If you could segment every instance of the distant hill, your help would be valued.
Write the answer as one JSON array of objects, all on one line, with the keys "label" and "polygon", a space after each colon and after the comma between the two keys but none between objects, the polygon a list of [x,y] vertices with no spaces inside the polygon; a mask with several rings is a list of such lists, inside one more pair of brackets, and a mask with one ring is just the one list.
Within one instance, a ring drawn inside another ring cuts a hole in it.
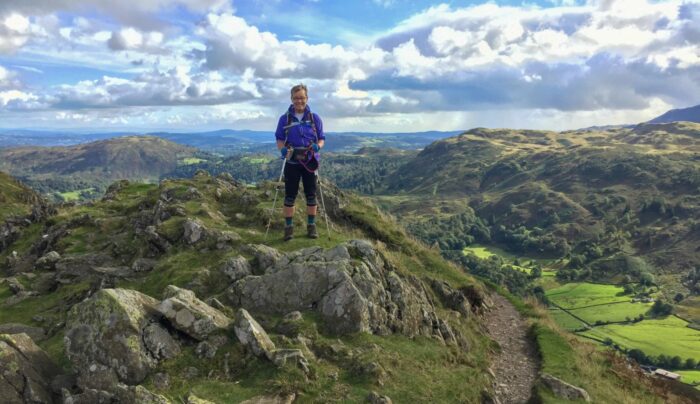
[{"label": "distant hill", "polygon": [[173,171],[181,160],[195,156],[196,149],[151,136],[128,136],[66,147],[24,147],[0,149],[0,169],[20,178],[34,188],[43,192],[54,190],[65,190],[105,186],[117,179],[126,179],[148,181],[157,181],[162,174]]},{"label": "distant hill", "polygon": [[[203,132],[185,132],[181,133],[165,132],[146,133],[147,136],[154,136],[181,144],[196,147],[201,150],[226,156],[246,153],[274,153],[274,131],[260,131],[224,129],[215,131]],[[365,146],[410,150],[422,148],[436,140],[455,135],[460,131],[428,131],[410,133],[328,132],[327,136],[334,141],[327,143],[326,152],[353,152]],[[0,129],[0,147],[41,146],[69,146],[124,136],[133,134],[124,132],[102,133],[79,133],[25,130]]]},{"label": "distant hill", "polygon": [[[474,242],[500,244],[515,253],[533,256],[574,257],[569,275],[575,279],[618,280],[627,274],[635,282],[647,271],[668,282],[688,285],[684,293],[697,292],[686,277],[693,268],[700,268],[700,167],[700,124],[688,122],[648,124],[604,130],[585,130],[561,132],[476,129],[434,143],[385,176],[383,181],[375,187],[375,194],[383,195],[382,204],[387,205],[406,222],[411,231],[430,244],[436,243],[444,250],[458,250]],[[634,264],[621,265],[610,257],[634,257],[642,259]]]},{"label": "distant hill", "polygon": [[671,122],[684,121],[700,123],[700,104],[692,107],[681,109],[674,109],[667,112],[649,121],[648,123],[664,123]]}]

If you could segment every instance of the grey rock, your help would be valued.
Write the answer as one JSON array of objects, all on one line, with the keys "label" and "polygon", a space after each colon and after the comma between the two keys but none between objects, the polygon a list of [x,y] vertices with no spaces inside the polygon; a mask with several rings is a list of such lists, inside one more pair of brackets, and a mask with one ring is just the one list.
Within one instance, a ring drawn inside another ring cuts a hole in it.
[{"label": "grey rock", "polygon": [[239,234],[232,231],[223,231],[219,233],[218,232],[216,248],[220,250],[231,248],[231,246],[240,241],[241,241],[241,237]]},{"label": "grey rock", "polygon": [[465,316],[469,316],[471,312],[471,306],[469,301],[465,295],[460,291],[453,289],[450,285],[443,281],[433,280],[431,286],[445,306],[460,313]]},{"label": "grey rock", "polygon": [[211,359],[214,358],[219,348],[225,345],[227,341],[227,337],[220,335],[215,336],[211,336],[209,340],[200,342],[195,349],[195,353],[201,358]]},{"label": "grey rock", "polygon": [[252,274],[252,269],[250,264],[247,259],[241,256],[238,256],[227,259],[222,266],[221,271],[233,282]]},{"label": "grey rock", "polygon": [[0,334],[25,334],[29,336],[34,342],[39,342],[47,338],[46,337],[45,331],[43,328],[30,326],[24,324],[16,323],[7,323],[3,324],[0,324]]},{"label": "grey rock", "polygon": [[27,334],[0,334],[0,376],[0,396],[4,403],[52,403],[51,382],[60,372],[60,368],[54,364],[45,352],[35,344]]},{"label": "grey rock", "polygon": [[[421,335],[432,336],[449,343],[463,340],[445,321],[441,323],[422,281],[413,276],[402,276],[390,268],[383,256],[374,249],[370,243],[360,240],[355,240],[328,251],[315,247],[292,252],[276,258],[274,264],[266,268],[264,274],[244,277],[235,282],[227,291],[227,296],[235,306],[266,313],[285,314],[292,310],[318,310],[330,332],[341,334],[360,332],[368,332],[380,335],[398,333],[409,336]],[[284,334],[294,336],[294,327],[290,326]]]},{"label": "grey rock", "polygon": [[310,373],[309,365],[307,360],[302,351],[298,349],[279,349],[272,352],[272,357],[271,359],[274,364],[279,367],[282,367],[289,363],[300,368],[306,375]]},{"label": "grey rock", "polygon": [[146,347],[153,357],[157,359],[170,359],[175,357],[180,354],[181,350],[179,345],[168,332],[164,327],[157,323],[149,323],[143,330],[143,340]]},{"label": "grey rock", "polygon": [[196,219],[192,219],[188,218],[184,223],[184,239],[186,243],[191,245],[196,243],[203,239],[204,235],[205,237],[206,228],[200,221]]},{"label": "grey rock", "polygon": [[254,256],[253,262],[252,262],[254,274],[263,274],[267,268],[275,264],[282,256],[276,249],[265,245],[247,245],[244,251],[248,252]]},{"label": "grey rock", "polygon": [[115,379],[130,385],[139,384],[158,363],[144,343],[142,330],[153,321],[157,315],[156,307],[159,303],[154,299],[137,291],[121,289],[103,289],[95,293],[91,298],[76,305],[69,312],[66,325],[65,348],[67,356],[79,373],[79,384],[85,388],[105,389],[100,380],[108,384]]},{"label": "grey rock", "polygon": [[155,266],[157,265],[158,261],[152,259],[142,258],[138,258],[131,264],[131,270],[134,272],[148,272],[152,271]]},{"label": "grey rock", "polygon": [[272,360],[272,353],[276,348],[265,331],[255,319],[244,309],[239,309],[236,314],[234,329],[236,335],[241,344],[251,351],[255,355],[259,357],[265,357]]},{"label": "grey rock", "polygon": [[283,317],[283,321],[299,321],[302,319],[302,315],[301,312],[297,311],[293,311],[287,314]]},{"label": "grey rock", "polygon": [[543,383],[557,396],[569,400],[584,400],[586,403],[591,401],[590,397],[586,390],[568,383],[552,375],[544,373],[540,378]]},{"label": "grey rock", "polygon": [[37,260],[35,264],[35,268],[42,270],[51,270],[55,269],[55,265],[61,258],[60,254],[55,251],[50,251]]},{"label": "grey rock", "polygon": [[169,388],[170,384],[170,378],[168,374],[166,373],[161,372],[153,375],[153,384],[156,389],[161,390],[165,390]]},{"label": "grey rock", "polygon": [[158,307],[158,311],[177,329],[200,341],[205,339],[213,332],[219,330],[226,330],[232,321],[222,313],[198,299],[192,291],[180,288],[170,284],[166,289],[165,295],[166,299],[162,301]]},{"label": "grey rock", "polygon": [[11,292],[16,295],[20,293],[25,291],[25,288],[16,278],[12,277],[6,279],[6,282]]},{"label": "grey rock", "polygon": [[191,366],[189,367],[188,367],[184,370],[183,375],[186,379],[190,379],[198,377],[200,373],[199,369],[195,367]]},{"label": "grey rock", "polygon": [[372,391],[367,397],[366,399],[368,403],[375,404],[392,404],[392,400],[387,396],[385,396],[381,395],[374,391]]},{"label": "grey rock", "polygon": [[164,253],[171,249],[172,247],[171,243],[159,234],[155,226],[147,226],[145,230],[145,236],[147,241],[152,249],[159,253]]}]

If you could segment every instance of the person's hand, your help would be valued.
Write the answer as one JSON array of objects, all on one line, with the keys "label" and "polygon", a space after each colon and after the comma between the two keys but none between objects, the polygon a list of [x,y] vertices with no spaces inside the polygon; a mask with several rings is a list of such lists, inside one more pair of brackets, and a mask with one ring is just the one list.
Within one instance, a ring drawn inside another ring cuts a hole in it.
[{"label": "person's hand", "polygon": [[311,147],[312,148],[314,152],[318,152],[320,149],[319,145],[317,143],[313,143]]},{"label": "person's hand", "polygon": [[290,150],[286,147],[281,147],[280,150],[281,158],[287,158],[289,151]]}]

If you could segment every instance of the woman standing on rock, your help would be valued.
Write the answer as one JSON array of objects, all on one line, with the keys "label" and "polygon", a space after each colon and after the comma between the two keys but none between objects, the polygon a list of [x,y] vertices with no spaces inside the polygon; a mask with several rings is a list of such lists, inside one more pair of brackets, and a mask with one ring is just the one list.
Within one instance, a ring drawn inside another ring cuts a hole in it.
[{"label": "woman standing on rock", "polygon": [[285,194],[283,212],[285,220],[284,240],[288,242],[293,236],[293,221],[295,201],[299,188],[299,181],[303,183],[307,207],[307,236],[311,238],[318,238],[315,220],[317,210],[316,191],[317,183],[315,170],[318,168],[319,150],[324,146],[325,140],[322,121],[318,115],[312,112],[307,104],[308,98],[308,89],[303,83],[291,87],[291,104],[286,112],[279,119],[275,135],[277,147],[280,152],[281,157],[285,159],[284,173],[285,183]]}]

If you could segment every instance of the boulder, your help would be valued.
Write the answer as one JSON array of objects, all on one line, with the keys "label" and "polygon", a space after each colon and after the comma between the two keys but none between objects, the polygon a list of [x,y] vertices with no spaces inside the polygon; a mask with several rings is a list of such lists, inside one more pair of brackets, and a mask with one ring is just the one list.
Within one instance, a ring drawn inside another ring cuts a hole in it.
[{"label": "boulder", "polygon": [[60,374],[60,368],[54,364],[45,352],[35,344],[28,335],[23,334],[0,334],[0,397],[3,403],[53,403],[54,401],[51,391],[51,380]]},{"label": "boulder", "polygon": [[183,227],[184,229],[184,239],[186,243],[191,245],[196,243],[203,239],[206,232],[206,228],[200,221],[196,219],[192,219],[188,218],[184,223]]},{"label": "boulder", "polygon": [[79,373],[79,387],[106,390],[117,381],[133,386],[140,383],[157,364],[156,358],[144,341],[143,334],[144,329],[156,320],[158,301],[137,291],[121,289],[101,289],[90,298],[76,305],[68,312],[65,340],[65,348],[67,356]]},{"label": "boulder", "polygon": [[247,259],[239,255],[239,256],[231,258],[225,261],[221,269],[221,270],[230,280],[234,282],[247,276],[252,274],[252,269]]},{"label": "boulder", "polygon": [[241,344],[251,351],[255,355],[259,357],[265,357],[271,360],[273,359],[273,351],[275,351],[275,346],[265,331],[253,317],[244,309],[239,309],[236,314],[236,319],[234,327],[235,333]]},{"label": "boulder", "polygon": [[315,247],[297,251],[279,257],[262,275],[245,277],[235,282],[227,291],[230,301],[236,306],[255,311],[284,315],[291,310],[317,310],[324,320],[324,325],[332,332],[339,334],[366,332],[382,335],[397,333],[409,336],[421,335],[432,336],[444,341],[461,340],[445,321],[441,322],[422,282],[414,276],[401,276],[394,272],[382,255],[367,242],[358,239],[329,250]]},{"label": "boulder", "polygon": [[50,251],[44,255],[35,262],[35,268],[42,270],[51,270],[55,269],[56,264],[61,258],[60,254],[55,251]]},{"label": "boulder", "polygon": [[118,384],[110,391],[94,389],[84,389],[80,394],[73,394],[67,390],[63,389],[63,404],[69,404],[122,403],[155,404],[171,404],[170,400],[163,396],[152,392],[140,385],[136,386],[127,386],[123,384]]},{"label": "boulder", "polygon": [[374,391],[372,391],[367,397],[366,401],[371,404],[392,404],[392,400],[387,396],[381,395]]},{"label": "boulder", "polygon": [[158,261],[156,260],[144,258],[138,258],[131,264],[131,270],[134,272],[148,272],[152,271],[155,266],[157,265]]},{"label": "boulder", "polygon": [[180,288],[170,284],[166,289],[165,298],[156,309],[171,323],[173,327],[200,341],[205,339],[213,332],[219,330],[226,330],[232,321],[222,313],[198,299],[192,291]]},{"label": "boulder", "polygon": [[582,400],[589,403],[591,400],[589,395],[586,390],[568,383],[552,375],[544,373],[540,378],[543,383],[557,396],[569,400]]},{"label": "boulder", "polygon": [[309,365],[307,360],[303,353],[300,349],[278,349],[274,351],[273,350],[271,359],[274,364],[279,367],[282,367],[289,363],[299,368],[306,374],[310,373]]},{"label": "boulder", "polygon": [[29,336],[34,342],[39,342],[46,339],[46,334],[44,328],[30,326],[18,323],[7,323],[3,324],[0,324],[0,334],[25,334]]},{"label": "boulder", "polygon": [[165,238],[160,235],[157,231],[156,226],[147,226],[144,232],[147,241],[149,246],[156,253],[164,253],[171,249],[172,247],[171,243]]},{"label": "boulder", "polygon": [[164,327],[159,324],[154,322],[146,326],[143,331],[143,340],[146,347],[151,354],[157,359],[170,359],[175,357],[180,354],[181,350],[179,345],[168,332]]},{"label": "boulder", "polygon": [[253,272],[258,275],[265,273],[266,269],[276,263],[282,256],[276,249],[265,245],[247,245],[244,250],[254,256],[252,264],[253,266]]}]

